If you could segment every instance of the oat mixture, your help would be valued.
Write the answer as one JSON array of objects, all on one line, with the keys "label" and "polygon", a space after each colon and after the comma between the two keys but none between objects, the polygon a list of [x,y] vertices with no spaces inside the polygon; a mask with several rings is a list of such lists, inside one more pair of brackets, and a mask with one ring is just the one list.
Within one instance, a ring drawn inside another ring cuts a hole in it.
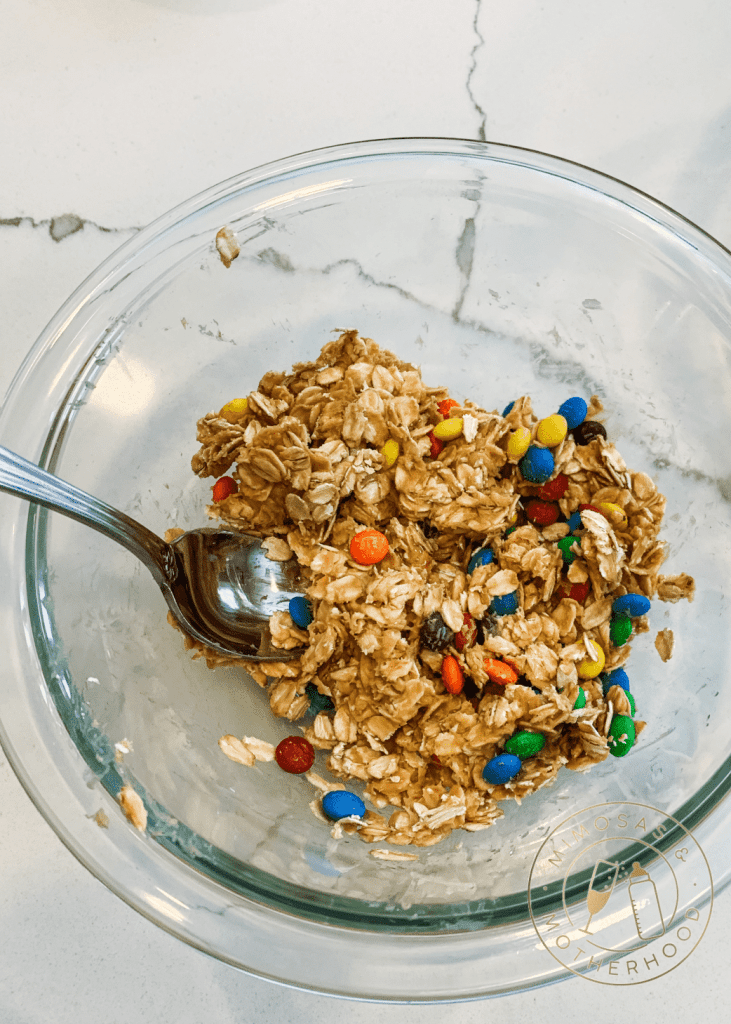
[{"label": "oat mixture", "polygon": [[[538,419],[527,396],[517,399],[505,416],[466,402],[449,409],[448,417],[462,419],[462,432],[436,452],[431,431],[445,418],[438,408],[449,396],[446,388],[426,386],[418,369],[349,329],[324,347],[316,361],[264,375],[257,390],[200,419],[193,469],[201,477],[233,476],[233,491],[207,508],[209,515],[245,532],[268,538],[268,554],[275,559],[297,558],[306,573],[313,620],[307,629],[297,628],[288,612],[276,612],[270,623],[275,645],[287,650],[305,647],[300,658],[245,666],[258,684],[267,690],[274,715],[296,721],[308,715],[312,683],[335,707],[306,718],[301,731],[316,749],[328,750],[327,768],[338,781],[331,785],[311,771],[307,777],[322,792],[362,779],[366,797],[377,810],[339,826],[367,841],[420,846],[436,844],[454,829],[483,830],[502,815],[503,800],[518,800],[553,781],[561,766],[582,772],[609,756],[608,738],[613,716],[634,714],[624,688],[612,685],[605,694],[601,677],[580,679],[576,668],[602,648],[607,673],[626,664],[631,644],[614,645],[610,638],[612,602],[628,592],[672,601],[693,597],[692,579],[659,574],[665,551],[658,535],[666,501],[647,474],[629,471],[614,445],[602,436],[578,445],[570,432],[554,450],[554,479],[564,473],[569,484],[557,503],[565,520],[583,504],[613,503],[624,517],[583,511],[580,546],[569,565],[557,542],[570,533],[567,521],[541,526],[527,521],[523,506],[542,489],[526,480],[508,450],[508,438],[523,427],[535,438]],[[546,744],[504,785],[485,782],[482,769],[518,731],[543,734]],[[350,556],[350,540],[365,528],[377,528],[389,539],[389,553],[378,565],[360,565]],[[254,738],[225,737],[221,749],[244,765],[272,758]],[[424,620],[438,611],[453,642],[433,651],[422,644]],[[465,680],[461,693],[449,693],[440,674],[445,656],[456,658]],[[503,686],[487,678],[486,658],[505,662],[519,678]],[[212,667],[231,663],[188,637],[185,644]],[[497,616],[490,608],[496,597],[516,593],[518,611]],[[488,544],[495,558],[467,573],[471,555]],[[585,584],[582,601],[567,595],[574,584]],[[633,620],[634,634],[649,629],[645,616]],[[595,397],[587,408],[590,419],[602,412]]]}]

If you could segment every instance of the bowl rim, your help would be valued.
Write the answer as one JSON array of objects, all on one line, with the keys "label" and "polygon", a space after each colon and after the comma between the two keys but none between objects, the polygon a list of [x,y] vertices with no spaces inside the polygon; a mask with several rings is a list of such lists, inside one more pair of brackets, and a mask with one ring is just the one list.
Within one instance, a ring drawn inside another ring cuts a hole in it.
[{"label": "bowl rim", "polygon": [[[47,325],[17,371],[0,408],[0,431],[4,431],[13,415],[13,404],[25,381],[35,373],[58,341],[84,319],[85,311],[128,272],[128,262],[143,255],[148,248],[203,211],[212,213],[234,194],[331,164],[368,158],[431,156],[463,156],[517,164],[558,176],[627,204],[661,225],[684,228],[683,238],[702,254],[725,260],[731,278],[731,251],[683,215],[629,184],[576,162],[531,149],[466,139],[408,137],[368,140],[305,151],[261,165],[231,177],[178,204],[131,237],[82,282]],[[255,967],[227,955],[213,936],[200,926],[201,914],[191,912],[184,922],[176,919],[169,903],[164,907],[142,897],[129,880],[129,864],[124,865],[125,884],[120,884],[115,872],[123,869],[119,859],[107,857],[109,842],[94,841],[87,850],[78,830],[71,829],[56,811],[61,804],[77,813],[83,804],[77,792],[72,794],[55,765],[57,777],[45,796],[37,786],[38,771],[28,772],[26,761],[28,745],[17,743],[20,710],[11,700],[9,732],[0,720],[0,737],[11,764],[33,803],[71,852],[105,885],[145,916],[188,943],[246,970],[284,983],[353,998],[382,1000],[385,996],[314,984]],[[161,848],[143,851],[139,844],[145,841],[129,830],[125,850],[138,875],[142,863],[156,876],[158,885],[173,874],[187,908],[217,914],[223,901],[241,926],[258,931],[283,928],[299,941],[302,936],[301,920],[237,896],[232,905],[232,893],[178,861]],[[485,932],[466,932],[448,936],[446,941],[462,945],[482,965],[486,951],[493,969],[501,957],[489,929]],[[477,998],[526,988],[524,980],[517,981],[508,973],[485,989],[422,999],[427,1002]],[[43,451],[29,454],[52,466],[60,447],[58,414],[49,426]],[[422,950],[424,942],[444,941],[446,936],[391,936],[395,947],[404,952],[415,941]],[[344,932],[353,942],[354,930],[304,921],[308,940],[321,931]],[[71,770],[78,766],[78,752],[70,739],[59,763]],[[12,624],[19,647],[32,641],[31,631],[26,622]],[[549,983],[569,973],[552,965],[533,984]],[[518,946],[526,940],[524,922],[516,920],[508,931]],[[387,994],[384,998],[414,1001],[420,996],[413,991],[401,995]],[[35,507],[28,514],[28,544],[35,528]],[[482,937],[484,950],[474,952],[474,936]],[[27,596],[17,593],[21,608],[27,611]],[[30,731],[38,743],[44,734],[35,727]],[[19,535],[14,536],[13,553],[19,553]],[[707,822],[710,812],[699,820],[698,825]],[[95,841],[109,838],[95,835]]]}]

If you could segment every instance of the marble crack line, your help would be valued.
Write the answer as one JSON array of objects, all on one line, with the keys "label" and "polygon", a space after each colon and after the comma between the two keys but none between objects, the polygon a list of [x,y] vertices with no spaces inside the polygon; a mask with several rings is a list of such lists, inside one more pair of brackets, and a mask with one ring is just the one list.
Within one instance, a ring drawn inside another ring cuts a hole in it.
[{"label": "marble crack line", "polygon": [[47,229],[53,241],[59,242],[86,227],[91,227],[103,233],[116,234],[125,234],[142,230],[137,226],[126,228],[116,228],[108,227],[98,224],[93,221],[84,219],[73,213],[65,213],[48,219],[38,220],[28,216],[20,216],[8,218],[0,217],[0,227],[20,227],[26,224],[35,229]]},{"label": "marble crack line", "polygon": [[479,141],[486,142],[486,113],[478,102],[472,88],[472,81],[477,65],[477,53],[485,44],[485,39],[479,30],[478,23],[481,11],[481,0],[476,0],[476,6],[473,21],[473,31],[477,40],[470,53],[471,62],[466,81],[466,89],[471,102],[480,118],[477,137]]}]

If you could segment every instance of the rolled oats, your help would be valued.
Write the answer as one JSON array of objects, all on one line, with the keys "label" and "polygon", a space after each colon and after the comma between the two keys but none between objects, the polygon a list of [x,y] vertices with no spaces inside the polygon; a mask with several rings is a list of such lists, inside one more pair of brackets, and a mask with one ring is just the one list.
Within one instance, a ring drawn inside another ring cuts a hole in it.
[{"label": "rolled oats", "polygon": [[[631,647],[612,647],[609,637],[612,601],[621,594],[635,592],[670,601],[693,597],[694,583],[687,575],[660,576],[665,550],[658,536],[666,502],[648,475],[630,471],[612,444],[601,436],[579,446],[569,434],[554,451],[556,467],[570,482],[558,504],[564,520],[582,504],[610,503],[623,509],[627,519],[583,511],[583,531],[568,570],[556,542],[570,531],[563,520],[541,529],[525,522],[520,503],[538,492],[506,457],[507,436],[521,426],[534,433],[538,422],[528,397],[517,399],[506,417],[466,402],[450,411],[463,420],[462,433],[432,458],[430,436],[447,389],[426,387],[417,369],[349,329],[325,346],[315,361],[296,365],[290,373],[267,373],[240,413],[210,412],[200,420],[193,469],[200,477],[233,475],[238,490],[207,510],[233,528],[263,537],[269,558],[299,560],[314,618],[307,630],[297,629],[287,612],[277,612],[269,622],[273,643],[285,652],[305,648],[294,660],[246,665],[255,682],[266,689],[274,715],[298,721],[309,709],[308,682],[332,699],[335,711],[318,713],[302,730],[312,746],[326,752],[331,782],[311,770],[306,777],[320,795],[359,779],[373,807],[360,820],[337,822],[332,835],[357,834],[364,842],[423,847],[438,843],[455,828],[479,832],[501,817],[503,800],[518,800],[553,782],[560,767],[583,772],[609,756],[607,737],[613,715],[629,712],[629,700],[616,685],[605,697],[600,679],[578,679],[577,666],[603,647],[607,671],[625,664]],[[485,783],[481,770],[516,730],[543,733],[546,745],[504,786]],[[464,649],[426,650],[418,641],[423,620],[438,611],[456,638],[468,613],[479,622],[478,635]],[[349,556],[349,543],[359,530],[375,527],[388,537],[390,552],[377,566],[361,566]],[[226,756],[246,766],[269,758],[271,744],[226,735],[219,743]],[[446,693],[439,670],[445,653],[454,656],[473,687],[474,696]],[[507,659],[519,680],[502,687],[488,680],[485,658]],[[518,592],[519,611],[500,617],[490,612],[493,599]],[[186,647],[212,667],[230,663],[186,636]],[[466,574],[470,556],[482,546],[491,546],[495,560]],[[398,460],[389,466],[379,450],[389,439],[398,443]],[[412,860],[417,855],[378,849],[370,853],[381,860]],[[569,585],[590,583],[585,603],[566,597]],[[672,633],[664,629],[656,642],[662,657],[672,652]],[[599,415],[602,404],[593,396],[588,416]],[[587,703],[575,709],[581,681]],[[318,798],[310,806],[324,822]],[[640,618],[634,632],[649,628]]]}]

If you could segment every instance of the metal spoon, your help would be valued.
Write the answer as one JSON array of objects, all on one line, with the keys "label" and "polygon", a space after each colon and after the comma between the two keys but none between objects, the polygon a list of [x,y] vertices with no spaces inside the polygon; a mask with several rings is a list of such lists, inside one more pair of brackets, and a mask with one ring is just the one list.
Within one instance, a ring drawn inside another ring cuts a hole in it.
[{"label": "metal spoon", "polygon": [[126,515],[0,445],[0,489],[66,515],[120,543],[145,564],[162,591],[167,604],[184,631],[221,655],[248,660],[285,660],[300,656],[302,649],[285,650],[273,648],[268,621],[274,610],[286,610],[290,599],[306,588],[297,560],[279,562],[268,559],[258,537],[209,528],[193,529],[169,544]]}]

